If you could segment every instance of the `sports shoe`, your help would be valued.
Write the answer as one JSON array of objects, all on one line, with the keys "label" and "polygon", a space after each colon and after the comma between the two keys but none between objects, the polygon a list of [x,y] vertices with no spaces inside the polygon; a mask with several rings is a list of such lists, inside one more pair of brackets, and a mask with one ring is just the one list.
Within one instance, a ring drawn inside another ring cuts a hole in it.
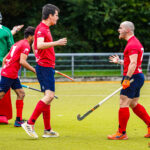
[{"label": "sports shoe", "polygon": [[21,125],[24,130],[25,130],[28,135],[34,138],[38,138],[38,136],[34,130],[34,125],[31,125],[26,122],[22,124]]},{"label": "sports shoe", "polygon": [[16,120],[14,124],[15,127],[21,127],[21,124],[25,123],[24,122],[24,120],[18,121]]},{"label": "sports shoe", "polygon": [[52,130],[49,131],[45,130],[44,129],[44,133],[42,137],[46,138],[53,137],[58,137],[59,135],[60,134]]},{"label": "sports shoe", "polygon": [[117,132],[117,133],[112,135],[108,135],[108,137],[107,138],[111,140],[124,140],[128,139],[126,132],[125,134],[123,134],[118,131]]},{"label": "sports shoe", "polygon": [[143,137],[147,138],[150,138],[150,127],[146,128],[148,129],[148,133]]}]

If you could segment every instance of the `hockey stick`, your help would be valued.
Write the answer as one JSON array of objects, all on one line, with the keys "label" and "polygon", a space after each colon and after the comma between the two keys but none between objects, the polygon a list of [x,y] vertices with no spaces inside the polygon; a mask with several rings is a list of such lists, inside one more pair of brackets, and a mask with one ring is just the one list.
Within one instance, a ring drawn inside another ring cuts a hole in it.
[{"label": "hockey stick", "polygon": [[60,72],[56,70],[55,71],[56,73],[65,77],[73,81],[74,81],[74,79],[65,74]]},{"label": "hockey stick", "polygon": [[[96,105],[82,116],[79,114],[77,116],[77,120],[81,121],[82,120],[91,113],[95,110],[105,102],[114,95],[119,92],[122,88],[122,86],[119,88],[111,94],[105,98]],[[134,80],[133,79],[129,82],[132,83]]]},{"label": "hockey stick", "polygon": [[[26,88],[40,92],[43,92],[41,90],[30,87],[26,85],[22,85],[22,87]],[[59,98],[57,96],[53,96],[57,99]]]}]

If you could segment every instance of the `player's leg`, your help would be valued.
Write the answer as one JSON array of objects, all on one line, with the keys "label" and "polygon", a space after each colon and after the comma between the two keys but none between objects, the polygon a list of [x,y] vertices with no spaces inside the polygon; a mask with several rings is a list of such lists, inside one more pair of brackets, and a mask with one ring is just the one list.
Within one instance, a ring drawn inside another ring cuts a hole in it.
[{"label": "player's leg", "polygon": [[6,93],[2,91],[0,91],[0,100],[2,100],[2,99]]},{"label": "player's leg", "polygon": [[135,114],[141,119],[144,121],[147,126],[148,132],[144,137],[146,138],[150,138],[150,117],[145,108],[144,109],[144,105],[143,107],[142,105],[138,103],[139,98],[134,98],[130,105],[130,106]]},{"label": "player's leg", "polygon": [[109,135],[108,138],[109,139],[115,140],[128,139],[127,135],[126,134],[126,129],[129,118],[130,117],[129,106],[135,94],[136,89],[135,89],[134,85],[135,86],[134,84],[136,83],[132,82],[130,86],[131,87],[129,87],[126,89],[122,89],[120,93],[120,108],[118,113],[119,127],[118,131],[117,133],[113,135]]},{"label": "player's leg", "polygon": [[149,115],[144,107],[143,105],[142,107],[142,105],[138,103],[139,98],[134,98],[130,105],[130,106],[135,114],[144,121],[147,126],[150,127],[150,116]]},{"label": "player's leg", "polygon": [[[41,91],[45,92],[44,93],[44,96],[38,103],[33,113],[28,121],[28,123],[34,125],[34,124],[36,120],[43,111],[47,108],[49,107],[46,105],[50,105],[51,102],[54,98],[55,92],[54,94],[55,89],[54,82],[55,81],[54,78],[54,74],[52,70],[54,69],[51,70],[50,67],[42,67],[38,65],[36,67],[37,77],[41,87]],[[53,78],[53,82],[52,80]]]},{"label": "player's leg", "polygon": [[[11,119],[12,117],[12,108],[10,96],[10,90],[6,95],[5,94],[5,92],[0,92],[0,123],[3,123],[8,124],[8,122],[7,116],[9,116]],[[10,104],[11,108],[10,106],[11,109],[11,116],[8,115],[6,116],[6,114],[5,107],[7,109],[9,107],[8,104]],[[1,74],[0,76],[0,82],[1,80]],[[1,71],[1,66],[0,68],[0,73]],[[3,99],[4,96],[5,95],[5,99],[4,97]],[[5,112],[5,116],[4,114]]]},{"label": "player's leg", "polygon": [[15,92],[17,96],[16,103],[16,118],[14,126],[17,127],[21,127],[22,122],[23,123],[22,119],[22,115],[24,102],[23,101],[25,94],[25,93],[21,85],[19,78],[15,79],[14,80],[14,81],[12,85],[11,86],[12,88]]},{"label": "player's leg", "polygon": [[[42,112],[43,114],[44,128],[45,126],[44,133],[43,137],[57,137],[59,134],[56,132],[52,131],[50,121],[50,104],[53,99],[54,99],[55,91],[55,77],[54,79],[55,70],[52,68],[37,66],[38,69],[36,69],[37,71],[37,76],[40,83],[41,89],[43,92],[44,90],[44,97],[42,98],[40,103],[44,102],[43,103],[43,106],[45,103],[45,107],[44,105]],[[28,124],[32,124],[36,121],[38,114],[38,107],[40,106],[37,106],[34,112],[28,121],[30,123]]]},{"label": "player's leg", "polygon": [[44,126],[45,127],[43,137],[45,138],[54,137],[58,137],[59,135],[58,133],[52,130],[50,122],[50,113],[51,115],[50,107],[50,103],[54,98],[55,93],[53,91],[47,90],[46,89],[45,95],[42,99],[42,101],[46,103],[48,105],[44,108],[43,112],[43,116]]},{"label": "player's leg", "polygon": [[144,75],[142,74],[137,74],[139,75],[134,75],[134,79],[136,83],[136,88],[137,86],[135,96],[130,105],[130,106],[135,114],[141,119],[144,121],[148,128],[148,133],[144,136],[150,138],[150,117],[146,110],[142,105],[138,103],[139,100],[141,87],[143,86],[144,82]]},{"label": "player's leg", "polygon": [[130,115],[129,110],[129,106],[131,99],[124,95],[120,95],[120,108],[118,114],[119,126],[118,130],[116,134],[110,135],[109,134],[108,139],[117,140],[123,140],[128,139],[126,132],[127,123],[129,119]]},{"label": "player's leg", "polygon": [[11,79],[4,77],[1,78],[0,87],[0,123],[4,123],[8,124],[8,119],[11,119],[12,117],[12,107],[10,93],[10,88],[12,81]]},{"label": "player's leg", "polygon": [[[52,72],[49,69],[49,67],[42,67],[38,65],[37,64],[36,69],[37,77],[39,82],[41,86],[41,90],[44,91],[44,95],[45,94],[43,98],[38,102],[33,112],[26,125],[27,127],[26,129],[30,129],[29,130],[25,130],[29,135],[33,137],[33,136],[35,133],[34,129],[34,125],[36,121],[40,115],[40,114],[44,112],[43,111],[47,110],[50,113],[50,110],[48,106],[46,105],[49,105],[52,100],[53,100],[54,96],[55,93],[48,88],[49,87],[51,82],[49,82],[51,77],[50,75],[49,77],[49,72]],[[49,116],[47,115],[48,116],[43,118],[46,118],[48,117],[49,121],[50,119],[50,115]],[[54,77],[54,72],[53,75]],[[23,126],[24,126],[24,124],[22,125]],[[24,128],[24,129],[26,128],[22,127]],[[54,89],[54,86],[53,87]]]},{"label": "player's leg", "polygon": [[141,119],[144,121],[147,126],[148,130],[148,133],[143,137],[150,138],[150,117],[145,108],[144,109],[144,105],[143,107],[142,105],[138,103],[139,98],[134,98],[130,105],[130,106],[135,114]]},{"label": "player's leg", "polygon": [[12,117],[12,107],[10,97],[10,89],[5,96],[5,92],[0,92],[0,124],[4,124],[2,123],[8,124],[8,118],[11,119]]},{"label": "player's leg", "polygon": [[23,99],[24,100],[25,93],[23,89],[22,88],[20,89],[13,90],[15,91],[17,95],[16,106],[16,118],[14,126],[17,127],[21,127],[21,125],[24,121],[22,119],[23,109],[24,103]]},{"label": "player's leg", "polygon": [[58,133],[52,130],[50,120],[50,113],[51,115],[50,107],[51,109],[50,104],[53,99],[54,99],[55,91],[55,77],[54,79],[55,70],[52,68],[50,68],[46,71],[48,75],[47,78],[45,75],[45,80],[47,81],[44,86],[46,91],[45,90],[45,95],[42,99],[42,101],[46,103],[47,104],[47,108],[46,106],[43,112],[43,116],[44,126],[45,127],[43,137],[47,138],[50,137],[58,137],[59,135]]}]

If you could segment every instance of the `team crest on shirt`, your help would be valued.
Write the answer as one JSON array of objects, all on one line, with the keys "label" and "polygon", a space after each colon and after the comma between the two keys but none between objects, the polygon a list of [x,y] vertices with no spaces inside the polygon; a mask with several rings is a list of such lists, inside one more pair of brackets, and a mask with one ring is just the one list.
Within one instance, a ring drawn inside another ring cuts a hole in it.
[{"label": "team crest on shirt", "polygon": [[23,51],[25,52],[29,52],[29,49],[27,48]]},{"label": "team crest on shirt", "polygon": [[40,35],[41,33],[41,31],[38,31],[37,34]]}]

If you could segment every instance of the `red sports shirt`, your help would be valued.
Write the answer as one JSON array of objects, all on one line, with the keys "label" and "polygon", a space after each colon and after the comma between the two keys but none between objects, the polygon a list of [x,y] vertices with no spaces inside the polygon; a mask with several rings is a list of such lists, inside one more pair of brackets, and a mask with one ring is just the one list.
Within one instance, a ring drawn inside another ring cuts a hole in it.
[{"label": "red sports shirt", "polygon": [[53,41],[50,30],[48,26],[41,22],[37,27],[35,31],[34,42],[35,53],[36,61],[38,64],[39,65],[45,67],[50,67],[55,68],[55,54],[54,47],[51,47],[46,49],[40,50],[42,49],[37,49],[37,39],[41,37],[44,38],[44,42],[53,42]]},{"label": "red sports shirt", "polygon": [[135,74],[142,73],[142,69],[141,66],[143,58],[143,55],[144,49],[142,45],[138,39],[134,36],[132,36],[128,41],[124,51],[124,71],[123,75],[126,75],[127,73],[130,62],[129,56],[135,54],[137,54],[138,55],[137,64],[136,68],[133,74]]},{"label": "red sports shirt", "polygon": [[22,39],[24,40],[21,40],[14,44],[11,48],[11,49],[8,54],[6,58],[6,62],[2,69],[1,74],[2,76],[7,77],[12,79],[16,79],[18,76],[18,72],[21,66],[20,63],[20,59],[21,53],[23,53],[27,55],[29,54],[30,50],[30,46],[27,40],[26,39]]}]

